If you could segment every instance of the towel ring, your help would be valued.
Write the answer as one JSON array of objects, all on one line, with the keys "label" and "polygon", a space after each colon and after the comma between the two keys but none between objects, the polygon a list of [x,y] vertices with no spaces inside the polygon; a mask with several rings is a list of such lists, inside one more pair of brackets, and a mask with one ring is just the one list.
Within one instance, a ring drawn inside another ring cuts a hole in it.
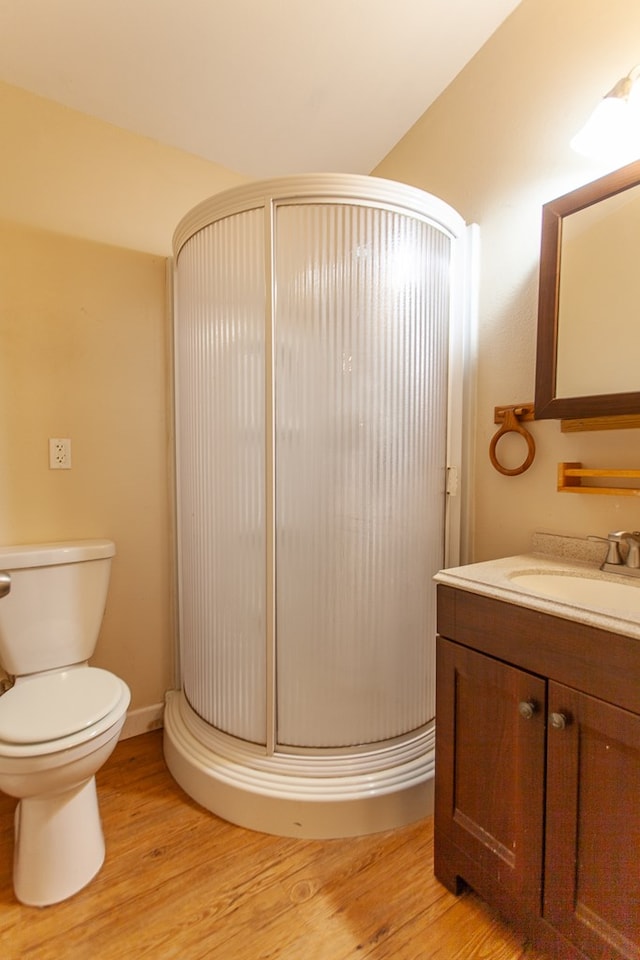
[{"label": "towel ring", "polygon": [[[500,412],[503,417],[500,427],[490,442],[489,455],[492,465],[497,471],[506,476],[516,476],[525,472],[532,465],[535,455],[535,442],[533,437],[519,421],[518,415],[529,415],[529,409],[523,406],[501,408]],[[502,436],[511,432],[521,434],[527,443],[527,455],[524,461],[517,468],[506,468],[498,460],[496,454],[496,447]]]}]

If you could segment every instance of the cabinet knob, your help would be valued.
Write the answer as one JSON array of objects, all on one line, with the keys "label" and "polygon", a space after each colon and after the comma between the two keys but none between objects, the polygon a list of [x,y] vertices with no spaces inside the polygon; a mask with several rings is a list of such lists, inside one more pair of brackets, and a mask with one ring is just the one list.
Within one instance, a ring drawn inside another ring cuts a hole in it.
[{"label": "cabinet knob", "polygon": [[534,716],[538,705],[532,700],[528,700],[526,701],[521,701],[518,705],[518,710],[521,717],[528,720]]},{"label": "cabinet knob", "polygon": [[561,713],[556,713],[551,713],[549,718],[550,724],[554,729],[559,730],[564,730],[567,725],[568,721],[567,717]]}]

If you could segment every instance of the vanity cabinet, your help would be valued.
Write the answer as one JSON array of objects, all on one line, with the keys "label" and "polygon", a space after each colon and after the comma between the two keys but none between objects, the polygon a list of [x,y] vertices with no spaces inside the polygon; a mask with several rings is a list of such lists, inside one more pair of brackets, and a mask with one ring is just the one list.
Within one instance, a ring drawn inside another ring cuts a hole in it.
[{"label": "vanity cabinet", "polygon": [[455,894],[467,883],[555,958],[570,960],[640,960],[640,641],[530,609],[440,584],[438,588],[435,874]]}]

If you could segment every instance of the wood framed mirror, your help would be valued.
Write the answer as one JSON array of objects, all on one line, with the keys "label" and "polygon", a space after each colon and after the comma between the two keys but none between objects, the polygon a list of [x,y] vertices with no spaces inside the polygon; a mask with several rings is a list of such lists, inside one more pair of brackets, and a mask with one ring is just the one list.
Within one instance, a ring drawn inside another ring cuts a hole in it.
[{"label": "wood framed mirror", "polygon": [[535,398],[535,419],[565,419],[606,417],[640,413],[640,160],[544,205],[542,223]]}]

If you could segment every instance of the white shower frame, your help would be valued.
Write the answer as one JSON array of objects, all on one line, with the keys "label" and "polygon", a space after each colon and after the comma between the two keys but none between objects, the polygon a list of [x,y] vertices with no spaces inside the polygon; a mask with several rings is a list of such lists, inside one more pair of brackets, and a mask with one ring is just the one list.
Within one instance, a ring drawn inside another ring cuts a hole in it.
[{"label": "white shower frame", "polygon": [[[240,825],[282,835],[312,837],[340,837],[372,832],[408,823],[432,811],[435,723],[420,736],[399,738],[389,759],[383,747],[360,754],[356,749],[330,755],[297,755],[278,751],[275,726],[275,558],[274,527],[273,347],[274,289],[267,266],[267,281],[265,418],[267,425],[266,460],[267,520],[267,747],[241,741],[213,728],[192,711],[181,692],[180,645],[182,618],[180,599],[181,549],[176,533],[178,642],[175,653],[176,689],[167,693],[165,712],[165,759],[176,781],[204,807]],[[469,561],[471,553],[475,364],[475,334],[477,323],[479,232],[476,225],[467,225],[455,210],[439,198],[411,186],[379,178],[337,174],[316,174],[261,181],[223,192],[200,203],[181,220],[174,233],[173,292],[179,251],[194,233],[223,217],[262,206],[265,210],[265,265],[271,261],[275,207],[286,203],[339,200],[353,204],[371,204],[424,219],[448,234],[452,240],[447,416],[447,492],[445,508],[444,567]],[[175,462],[175,528],[180,528],[180,464]],[[179,391],[178,375],[173,363],[173,380],[175,450],[179,445],[179,424],[174,408]],[[176,351],[175,324],[172,345]]]}]

